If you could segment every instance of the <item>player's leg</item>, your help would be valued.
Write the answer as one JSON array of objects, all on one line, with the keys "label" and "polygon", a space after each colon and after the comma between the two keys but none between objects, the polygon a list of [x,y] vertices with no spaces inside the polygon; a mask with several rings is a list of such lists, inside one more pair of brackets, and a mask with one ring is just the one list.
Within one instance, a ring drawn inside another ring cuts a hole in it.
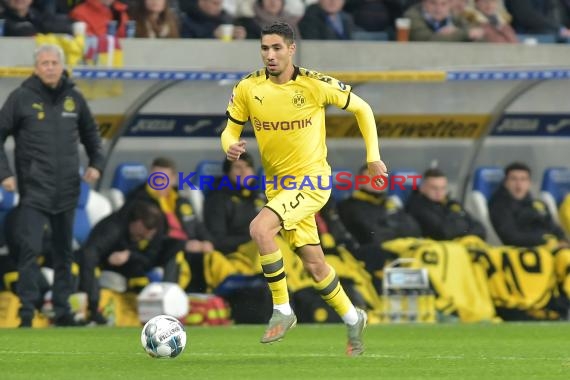
[{"label": "player's leg", "polygon": [[295,245],[299,247],[297,250],[303,262],[305,268],[315,281],[315,287],[325,302],[337,312],[347,326],[348,332],[347,354],[351,356],[356,356],[362,354],[364,350],[362,335],[367,321],[366,313],[362,310],[355,308],[343,288],[333,267],[326,262],[323,251],[318,241],[318,234],[316,224],[314,218],[308,218],[300,223],[294,233],[296,235],[294,239]]},{"label": "player's leg", "polygon": [[271,291],[274,306],[274,310],[268,326],[261,340],[262,343],[268,343],[279,340],[284,336],[287,330],[293,327],[296,323],[296,318],[292,311],[290,304],[282,253],[275,241],[275,237],[281,228],[281,221],[279,216],[271,209],[267,208],[263,208],[250,225],[250,233],[252,238],[256,243],[259,250],[262,269]]}]

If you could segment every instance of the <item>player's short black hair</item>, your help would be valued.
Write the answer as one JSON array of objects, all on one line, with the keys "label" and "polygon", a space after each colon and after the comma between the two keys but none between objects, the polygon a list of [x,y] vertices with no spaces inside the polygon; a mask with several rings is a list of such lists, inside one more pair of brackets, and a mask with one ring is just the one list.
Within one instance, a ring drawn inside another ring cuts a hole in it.
[{"label": "player's short black hair", "polygon": [[146,228],[150,230],[155,229],[162,229],[164,221],[164,217],[160,209],[155,205],[149,202],[142,200],[134,200],[129,209],[127,219],[129,224],[136,221],[140,220]]},{"label": "player's short black hair", "polygon": [[[245,152],[240,155],[239,160],[245,161],[253,170],[254,168],[254,161],[250,154],[246,152]],[[230,172],[232,165],[235,161],[231,161],[226,158],[223,163],[222,170],[223,168],[223,172],[226,176]]]},{"label": "player's short black hair", "polygon": [[529,174],[529,178],[531,175],[531,171],[528,165],[525,164],[520,162],[514,162],[510,164],[503,170],[506,178],[510,172],[516,170],[521,171],[525,171]]},{"label": "player's short black hair", "polygon": [[275,22],[263,28],[261,32],[261,38],[265,35],[275,34],[280,36],[284,39],[287,44],[292,44],[295,40],[295,34],[293,29],[288,23],[282,22]]},{"label": "player's short black hair", "polygon": [[437,168],[429,168],[424,172],[422,177],[424,180],[428,178],[437,178],[446,177],[446,176],[443,172],[443,171]]},{"label": "player's short black hair", "polygon": [[168,168],[173,170],[174,171],[176,170],[176,166],[175,162],[171,159],[166,157],[156,157],[153,161],[151,165],[151,166],[155,167]]}]

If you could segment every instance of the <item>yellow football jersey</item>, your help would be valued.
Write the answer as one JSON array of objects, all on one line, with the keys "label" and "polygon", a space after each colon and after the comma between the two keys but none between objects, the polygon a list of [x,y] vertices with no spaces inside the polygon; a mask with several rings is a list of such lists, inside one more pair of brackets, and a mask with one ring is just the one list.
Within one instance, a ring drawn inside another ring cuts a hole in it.
[{"label": "yellow football jersey", "polygon": [[346,110],[350,102],[351,87],[331,77],[296,66],[291,80],[284,84],[276,84],[271,81],[264,68],[248,75],[235,85],[227,110],[227,117],[235,123],[242,125],[250,120],[258,143],[263,165],[267,176],[282,176],[287,175],[300,176],[330,173],[330,168],[326,160],[327,155],[325,121],[325,107],[330,104]]}]

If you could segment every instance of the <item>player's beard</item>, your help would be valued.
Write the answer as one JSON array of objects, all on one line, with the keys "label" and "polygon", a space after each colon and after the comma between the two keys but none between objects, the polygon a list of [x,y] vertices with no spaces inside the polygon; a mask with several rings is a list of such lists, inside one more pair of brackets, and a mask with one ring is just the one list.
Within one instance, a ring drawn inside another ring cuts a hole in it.
[{"label": "player's beard", "polygon": [[266,66],[267,72],[268,72],[270,76],[278,77],[283,71],[284,70],[272,71],[271,70],[268,65]]}]

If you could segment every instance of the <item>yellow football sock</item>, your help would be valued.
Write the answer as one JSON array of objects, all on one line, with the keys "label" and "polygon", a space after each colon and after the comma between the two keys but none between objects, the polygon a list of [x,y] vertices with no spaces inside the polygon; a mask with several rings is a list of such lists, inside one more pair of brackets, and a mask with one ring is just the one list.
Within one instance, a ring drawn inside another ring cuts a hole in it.
[{"label": "yellow football sock", "polygon": [[266,279],[270,288],[274,305],[288,304],[289,300],[289,296],[287,286],[286,277],[284,269],[283,258],[281,251],[278,250],[274,252],[266,255],[260,255],[261,265]]},{"label": "yellow football sock", "polygon": [[353,306],[350,300],[341,285],[334,269],[329,265],[330,270],[329,274],[321,281],[315,284],[315,287],[327,304],[333,308],[342,318],[350,311]]}]

